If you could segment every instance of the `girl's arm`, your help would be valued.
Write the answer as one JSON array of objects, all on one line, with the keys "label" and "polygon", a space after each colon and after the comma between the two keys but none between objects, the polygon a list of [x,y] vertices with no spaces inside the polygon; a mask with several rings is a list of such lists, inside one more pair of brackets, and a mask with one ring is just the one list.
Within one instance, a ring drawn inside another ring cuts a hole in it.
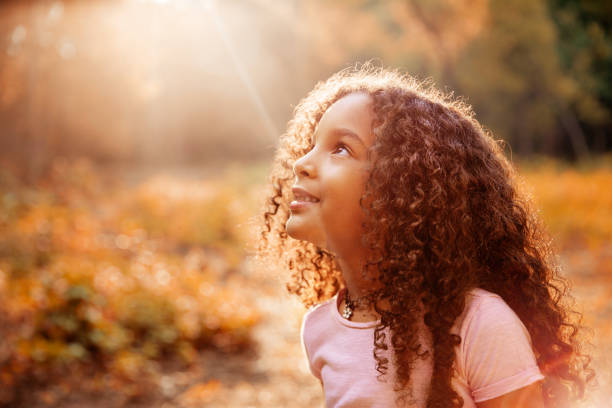
[{"label": "girl's arm", "polygon": [[478,408],[513,408],[517,407],[526,408],[546,408],[543,400],[540,381],[538,381],[525,387],[489,400],[483,401],[476,404]]}]

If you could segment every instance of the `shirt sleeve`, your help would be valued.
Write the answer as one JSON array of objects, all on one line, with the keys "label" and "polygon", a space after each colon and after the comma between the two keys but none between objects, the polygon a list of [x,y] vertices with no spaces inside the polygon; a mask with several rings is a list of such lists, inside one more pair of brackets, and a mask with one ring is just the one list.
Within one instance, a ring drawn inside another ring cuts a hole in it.
[{"label": "shirt sleeve", "polygon": [[306,337],[307,323],[307,319],[312,309],[303,317],[300,332],[301,345],[304,355],[305,355],[310,372],[321,382],[321,375],[319,371],[313,366],[308,350]]},{"label": "shirt sleeve", "polygon": [[480,402],[494,398],[526,386],[544,378],[539,369],[532,347],[529,333],[524,325],[511,308],[498,295],[481,297],[475,305],[473,311],[467,315],[462,330],[464,366],[468,384],[475,402]]}]

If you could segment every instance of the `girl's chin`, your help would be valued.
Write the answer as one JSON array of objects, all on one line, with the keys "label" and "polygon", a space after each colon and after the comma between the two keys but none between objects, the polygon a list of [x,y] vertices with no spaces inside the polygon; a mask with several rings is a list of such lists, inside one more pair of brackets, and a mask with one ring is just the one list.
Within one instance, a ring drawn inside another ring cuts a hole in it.
[{"label": "girl's chin", "polygon": [[313,238],[312,233],[313,231],[308,229],[306,225],[304,225],[292,215],[286,223],[285,228],[286,231],[289,236],[294,239],[311,242],[316,245],[318,244],[318,240]]},{"label": "girl's chin", "polygon": [[306,235],[307,235],[303,229],[298,225],[290,219],[289,219],[286,224],[286,231],[289,236],[294,239],[302,240],[306,240]]}]

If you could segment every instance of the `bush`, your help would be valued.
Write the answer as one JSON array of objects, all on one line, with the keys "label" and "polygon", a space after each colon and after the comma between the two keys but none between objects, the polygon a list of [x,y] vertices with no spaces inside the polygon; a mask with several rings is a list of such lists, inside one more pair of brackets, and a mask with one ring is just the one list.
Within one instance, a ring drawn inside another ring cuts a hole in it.
[{"label": "bush", "polygon": [[[170,358],[191,364],[201,348],[213,348],[227,352],[246,350],[252,346],[250,332],[260,317],[244,293],[236,293],[236,287],[245,287],[239,274],[231,273],[241,264],[243,237],[234,225],[240,221],[229,189],[218,189],[203,183],[200,189],[183,188],[181,195],[169,201],[166,190],[155,190],[156,182],[133,189],[120,185],[111,186],[98,176],[98,171],[86,162],[69,163],[61,162],[47,179],[34,186],[20,185],[6,173],[0,180],[13,180],[0,187],[0,205],[4,206],[0,222],[3,233],[0,237],[0,330],[3,341],[0,347],[0,396],[0,403],[16,402],[21,390],[35,378],[38,382],[53,381],[58,370],[82,366],[94,366],[126,381],[139,382],[155,374],[154,361]],[[164,180],[169,188],[173,182]]]}]

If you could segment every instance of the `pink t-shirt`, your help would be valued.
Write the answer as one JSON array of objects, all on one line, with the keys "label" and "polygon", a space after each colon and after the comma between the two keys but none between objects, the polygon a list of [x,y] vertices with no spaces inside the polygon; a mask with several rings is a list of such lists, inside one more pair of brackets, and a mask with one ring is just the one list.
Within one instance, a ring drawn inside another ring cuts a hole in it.
[{"label": "pink t-shirt", "polygon": [[[455,348],[456,356],[452,381],[452,386],[463,399],[465,408],[474,408],[476,403],[497,397],[528,385],[544,378],[537,365],[528,331],[513,310],[497,295],[482,289],[476,288],[469,292],[465,309],[453,328],[453,332],[461,336],[462,342]],[[356,408],[393,407],[397,394],[393,391],[392,347],[387,351],[390,364],[389,374],[384,377],[384,382],[378,381],[373,354],[373,332],[378,322],[353,322],[342,317],[338,311],[343,292],[331,299],[310,309],[303,319],[301,338],[311,372],[322,382],[327,408],[347,407]],[[412,406],[424,408],[432,372],[431,352],[427,359],[417,359],[411,379],[410,389]],[[430,349],[431,339],[426,330],[420,329],[419,336],[422,344]]]}]

